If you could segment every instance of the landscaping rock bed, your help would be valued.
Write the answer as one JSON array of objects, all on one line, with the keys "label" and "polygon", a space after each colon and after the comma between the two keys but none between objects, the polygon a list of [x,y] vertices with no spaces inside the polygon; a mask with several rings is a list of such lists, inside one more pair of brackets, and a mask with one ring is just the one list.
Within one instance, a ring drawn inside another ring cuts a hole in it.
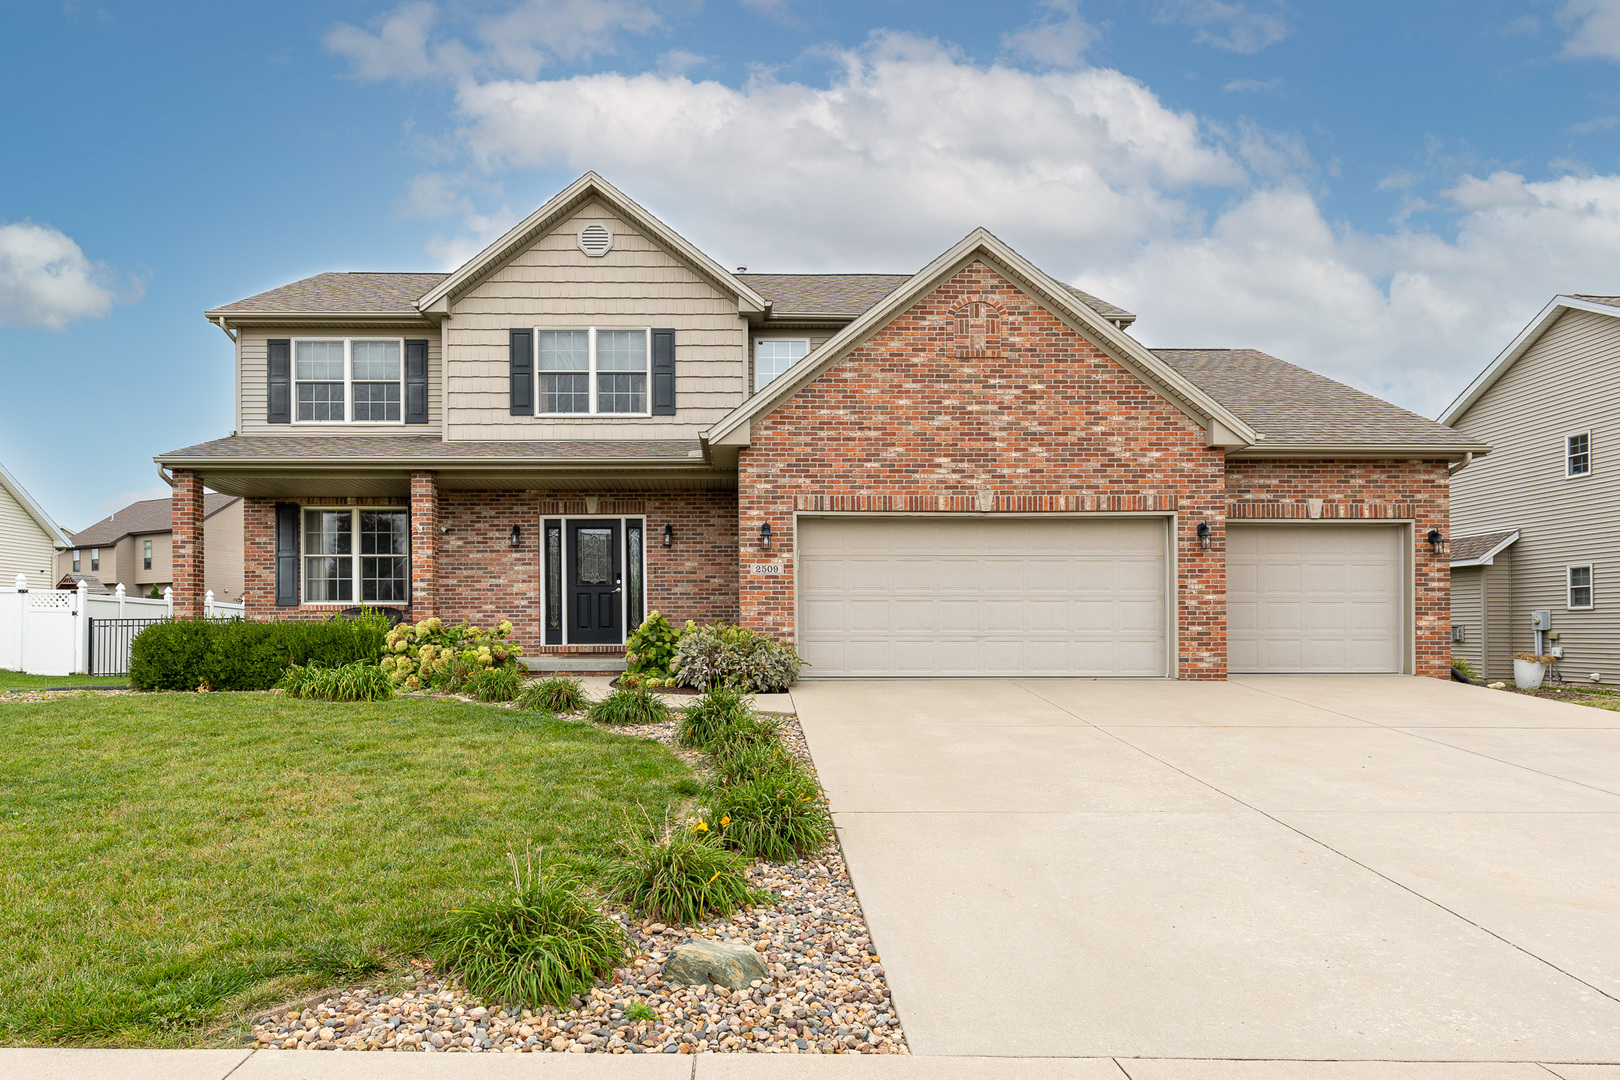
[{"label": "landscaping rock bed", "polygon": [[[330,997],[315,1005],[264,1014],[252,1027],[255,1048],[455,1052],[682,1053],[717,1052],[832,1053],[908,1053],[904,1037],[835,837],[816,857],[785,864],[755,863],[748,872],[751,884],[777,894],[779,902],[687,928],[653,923],[628,925],[635,953],[607,984],[565,1010],[510,1012],[468,996],[456,983],[423,965],[411,990],[389,995],[367,986]],[[666,983],[661,972],[677,945],[695,939],[744,943],[757,951],[769,977],[738,991]],[[795,717],[783,717],[782,739],[792,754],[809,764],[808,749]],[[673,723],[613,729],[674,745]],[[656,1019],[632,1019],[633,1004],[651,1010]],[[701,754],[676,750],[685,759],[701,769]]]}]

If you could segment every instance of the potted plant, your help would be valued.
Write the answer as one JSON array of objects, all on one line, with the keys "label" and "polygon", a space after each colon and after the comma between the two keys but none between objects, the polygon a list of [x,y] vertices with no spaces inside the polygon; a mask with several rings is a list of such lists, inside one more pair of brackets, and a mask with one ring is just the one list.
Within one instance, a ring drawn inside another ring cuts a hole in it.
[{"label": "potted plant", "polygon": [[1526,652],[1513,653],[1515,685],[1520,689],[1532,691],[1540,688],[1545,676],[1546,669],[1554,660],[1550,654],[1541,656]]}]

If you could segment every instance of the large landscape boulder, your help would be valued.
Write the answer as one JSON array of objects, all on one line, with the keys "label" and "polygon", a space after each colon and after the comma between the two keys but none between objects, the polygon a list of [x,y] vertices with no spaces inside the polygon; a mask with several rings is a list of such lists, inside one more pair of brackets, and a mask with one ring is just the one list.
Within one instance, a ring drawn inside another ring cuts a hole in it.
[{"label": "large landscape boulder", "polygon": [[675,947],[662,969],[664,982],[692,985],[721,985],[733,990],[746,989],[752,981],[769,979],[766,968],[757,951],[747,944],[706,940],[690,940]]}]

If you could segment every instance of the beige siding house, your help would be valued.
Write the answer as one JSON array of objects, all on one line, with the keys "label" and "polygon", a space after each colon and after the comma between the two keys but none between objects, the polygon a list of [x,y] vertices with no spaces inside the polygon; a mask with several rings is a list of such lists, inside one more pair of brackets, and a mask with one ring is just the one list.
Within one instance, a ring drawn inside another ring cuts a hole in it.
[{"label": "beige siding house", "polygon": [[[172,508],[168,498],[135,502],[65,540],[67,547],[56,555],[58,583],[72,588],[80,578],[87,580],[93,592],[112,592],[123,583],[129,596],[146,596],[170,587],[174,581],[172,551]],[[206,589],[212,591],[217,602],[240,602],[244,589],[243,548],[244,540],[242,499],[209,492],[204,501],[204,541],[207,554]]]},{"label": "beige siding house", "polygon": [[46,589],[54,584],[52,570],[57,551],[69,544],[66,536],[43,509],[4,467],[0,465],[0,589],[13,587],[19,574],[23,574],[30,589]]},{"label": "beige siding house", "polygon": [[1492,680],[1511,677],[1511,653],[1536,649],[1532,612],[1549,611],[1552,627],[1540,644],[1561,657],[1557,670],[1568,681],[1620,681],[1620,532],[1614,515],[1620,496],[1620,297],[1558,295],[1441,417],[1442,422],[1493,447],[1491,454],[1458,471],[1452,481],[1453,648]]}]

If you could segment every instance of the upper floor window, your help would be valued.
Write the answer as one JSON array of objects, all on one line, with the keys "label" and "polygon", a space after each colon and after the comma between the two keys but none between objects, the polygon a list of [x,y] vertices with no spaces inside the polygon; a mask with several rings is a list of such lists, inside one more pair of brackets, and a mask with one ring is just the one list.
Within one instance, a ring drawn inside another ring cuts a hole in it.
[{"label": "upper floor window", "polygon": [[1567,607],[1571,609],[1589,609],[1593,607],[1593,569],[1591,563],[1567,566]]},{"label": "upper floor window", "polygon": [[402,341],[398,339],[345,339],[302,339],[293,341],[293,374],[296,421],[318,423],[365,422],[402,423],[403,382]]},{"label": "upper floor window", "polygon": [[540,414],[593,414],[648,415],[649,347],[650,330],[644,329],[591,328],[537,331]]},{"label": "upper floor window", "polygon": [[91,548],[90,565],[91,572],[99,572],[100,567],[99,548]]},{"label": "upper floor window", "polygon": [[73,549],[71,553],[71,568],[73,572],[81,572],[81,554],[79,549]]},{"label": "upper floor window", "polygon": [[143,569],[148,571],[152,569],[153,557],[153,541],[150,539],[144,539],[142,549]]},{"label": "upper floor window", "polygon": [[799,360],[804,358],[810,350],[810,340],[801,338],[757,338],[754,343],[755,391],[759,391]]},{"label": "upper floor window", "polygon": [[344,509],[306,509],[304,513],[303,559],[304,602],[317,603],[385,603],[403,603],[409,600],[409,536],[408,511],[393,509]]},{"label": "upper floor window", "polygon": [[1590,432],[1566,436],[1566,477],[1584,476],[1590,474],[1592,469]]}]

